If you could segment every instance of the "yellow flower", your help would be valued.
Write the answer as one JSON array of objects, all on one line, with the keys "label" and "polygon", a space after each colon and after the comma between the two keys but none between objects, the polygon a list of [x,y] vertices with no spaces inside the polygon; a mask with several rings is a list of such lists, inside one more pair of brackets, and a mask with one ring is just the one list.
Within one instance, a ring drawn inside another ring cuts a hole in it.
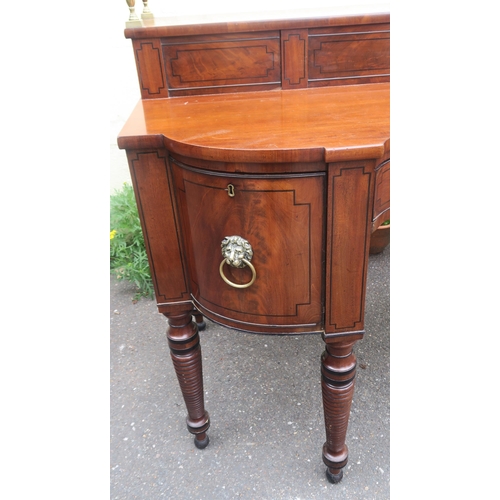
[{"label": "yellow flower", "polygon": [[110,240],[114,238],[117,232],[116,230],[112,230],[110,233]]}]

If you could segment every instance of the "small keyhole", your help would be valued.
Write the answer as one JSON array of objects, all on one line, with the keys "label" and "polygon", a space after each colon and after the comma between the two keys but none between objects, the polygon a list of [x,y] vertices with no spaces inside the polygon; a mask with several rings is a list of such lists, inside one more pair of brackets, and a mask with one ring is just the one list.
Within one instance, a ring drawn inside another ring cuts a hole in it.
[{"label": "small keyhole", "polygon": [[230,184],[228,184],[227,189],[229,197],[234,197],[235,195],[235,189],[234,185]]}]

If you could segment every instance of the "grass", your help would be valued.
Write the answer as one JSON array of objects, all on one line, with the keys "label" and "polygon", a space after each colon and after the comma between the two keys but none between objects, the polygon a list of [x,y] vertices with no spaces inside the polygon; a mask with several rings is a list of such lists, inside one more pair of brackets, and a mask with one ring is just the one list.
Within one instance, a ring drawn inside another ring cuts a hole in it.
[{"label": "grass", "polygon": [[135,301],[144,296],[153,299],[154,291],[144,240],[133,189],[131,185],[125,183],[120,190],[116,190],[110,198],[110,270],[119,280],[127,280],[136,286]]}]

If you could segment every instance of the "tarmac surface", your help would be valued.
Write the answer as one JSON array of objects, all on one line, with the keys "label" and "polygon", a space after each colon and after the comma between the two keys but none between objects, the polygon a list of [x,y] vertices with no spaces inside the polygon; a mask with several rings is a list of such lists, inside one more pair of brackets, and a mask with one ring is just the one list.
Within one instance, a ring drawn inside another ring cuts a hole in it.
[{"label": "tarmac surface", "polygon": [[132,285],[111,279],[110,384],[110,500],[196,499],[205,500],[237,499],[274,500],[323,499],[384,500],[390,497],[390,245],[380,254],[370,256],[367,290],[365,325],[366,335],[355,346],[358,368],[347,438],[349,457],[342,481],[335,485],[328,482],[322,460],[322,448],[325,438],[320,379],[320,358],[324,345],[320,335],[269,336],[237,332],[206,320],[207,328],[200,333],[203,358],[205,406],[210,415],[209,446],[201,451],[196,448],[185,424],[186,412],[171,360],[165,334],[167,326],[166,319],[158,313],[154,300],[142,299],[134,304]]}]

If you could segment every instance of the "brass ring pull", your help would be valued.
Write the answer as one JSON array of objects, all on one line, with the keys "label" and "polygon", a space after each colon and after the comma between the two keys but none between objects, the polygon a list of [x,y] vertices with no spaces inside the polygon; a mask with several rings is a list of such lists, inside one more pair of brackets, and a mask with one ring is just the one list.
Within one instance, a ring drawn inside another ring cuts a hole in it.
[{"label": "brass ring pull", "polygon": [[219,267],[220,274],[223,280],[229,285],[236,288],[241,288],[239,289],[250,287],[254,282],[256,278],[256,272],[255,268],[251,263],[251,262],[243,258],[242,261],[245,264],[251,269],[252,273],[252,279],[248,283],[244,284],[237,284],[229,280],[224,274],[223,270],[224,264],[228,261],[225,259],[223,259]]},{"label": "brass ring pull", "polygon": [[[229,236],[222,239],[221,246],[222,254],[224,258],[219,267],[219,271],[222,278],[227,284],[233,287],[242,289],[251,286],[254,282],[256,278],[256,270],[250,261],[253,256],[253,250],[249,242],[240,236]],[[237,284],[229,280],[224,274],[223,268],[225,263],[233,267],[240,268],[247,266],[252,270],[252,278],[248,283],[242,284]]]}]

